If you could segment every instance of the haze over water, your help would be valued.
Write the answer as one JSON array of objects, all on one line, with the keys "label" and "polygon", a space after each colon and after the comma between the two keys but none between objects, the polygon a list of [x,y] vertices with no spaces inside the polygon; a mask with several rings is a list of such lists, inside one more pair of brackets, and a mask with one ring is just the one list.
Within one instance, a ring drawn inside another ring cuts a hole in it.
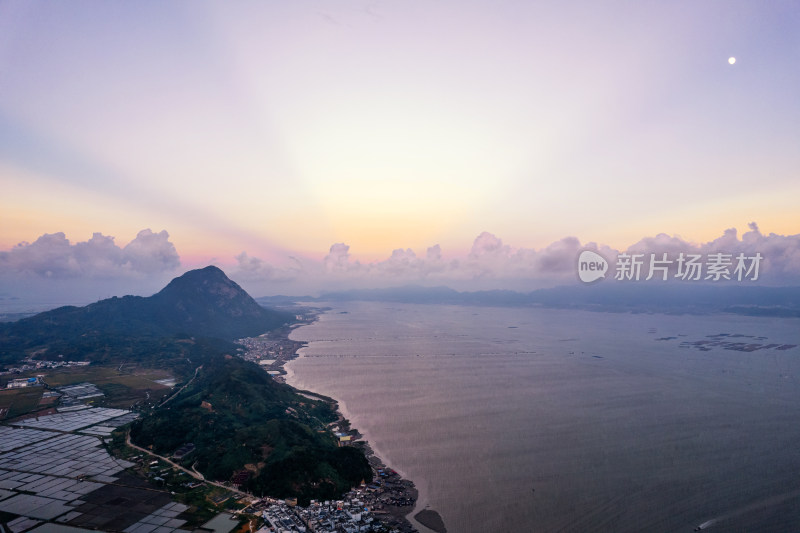
[{"label": "haze over water", "polygon": [[546,309],[359,303],[337,304],[312,325],[295,329],[291,338],[310,343],[288,367],[290,385],[335,397],[346,415],[387,463],[414,481],[420,490],[419,510],[428,504],[442,515],[449,532],[528,531],[688,531],[709,520],[708,531],[786,531],[800,529],[800,423],[800,346],[787,350],[764,349],[749,353],[714,347],[708,352],[679,344],[704,340],[721,333],[752,335],[727,342],[800,344],[800,320],[728,316],[634,315]]}]

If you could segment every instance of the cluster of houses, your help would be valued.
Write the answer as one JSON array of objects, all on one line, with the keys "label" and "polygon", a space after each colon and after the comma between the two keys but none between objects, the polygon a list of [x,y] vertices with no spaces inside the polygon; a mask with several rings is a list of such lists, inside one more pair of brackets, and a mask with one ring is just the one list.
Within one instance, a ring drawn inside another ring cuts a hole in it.
[{"label": "cluster of houses", "polygon": [[[90,361],[41,361],[29,359],[24,359],[16,366],[7,368],[4,370],[0,370],[0,375],[4,375],[19,374],[44,369],[77,366],[86,366],[90,365]],[[14,388],[31,385],[26,384],[13,387],[7,385],[7,388]],[[19,382],[23,379],[27,380],[28,378],[11,379],[14,382]]]},{"label": "cluster of houses", "polygon": [[296,357],[297,351],[304,345],[299,342],[290,340],[283,336],[272,336],[268,333],[257,337],[238,339],[237,343],[243,346],[237,354],[244,359],[258,364],[269,374],[281,382],[284,373],[283,366],[286,362]]},{"label": "cluster of houses", "polygon": [[316,502],[312,501],[310,506],[305,508],[295,507],[284,502],[273,504],[262,512],[262,517],[272,530],[276,532],[297,533],[311,532],[316,533],[356,533],[378,531],[385,530],[367,509],[362,506],[362,502],[354,500]]},{"label": "cluster of houses", "polygon": [[387,468],[380,468],[376,471],[377,477],[372,483],[364,484],[344,495],[342,500],[317,501],[312,499],[308,507],[297,506],[297,498],[282,500],[265,498],[254,503],[246,512],[255,514],[260,512],[265,524],[258,533],[274,532],[279,533],[355,533],[372,532],[408,532],[415,531],[409,523],[399,518],[405,513],[397,507],[413,506],[415,501],[411,491],[413,485],[408,481],[402,479],[397,472]]}]

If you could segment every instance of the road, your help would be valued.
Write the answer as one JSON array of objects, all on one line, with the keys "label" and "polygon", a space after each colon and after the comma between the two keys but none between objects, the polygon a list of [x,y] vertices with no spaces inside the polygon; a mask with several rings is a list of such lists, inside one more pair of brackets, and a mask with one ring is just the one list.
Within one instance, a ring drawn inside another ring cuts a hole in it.
[{"label": "road", "polygon": [[159,406],[163,406],[174,398],[178,395],[195,380],[199,372],[203,367],[201,364],[200,366],[196,368],[195,372],[192,378],[184,385],[161,403]]},{"label": "road", "polygon": [[249,494],[213,481],[206,480],[202,474],[196,471],[187,469],[167,458],[154,453],[151,451],[133,444],[130,439],[130,432],[126,431],[126,444],[130,447],[163,461],[184,472],[196,479],[204,482],[243,496],[250,496]]}]

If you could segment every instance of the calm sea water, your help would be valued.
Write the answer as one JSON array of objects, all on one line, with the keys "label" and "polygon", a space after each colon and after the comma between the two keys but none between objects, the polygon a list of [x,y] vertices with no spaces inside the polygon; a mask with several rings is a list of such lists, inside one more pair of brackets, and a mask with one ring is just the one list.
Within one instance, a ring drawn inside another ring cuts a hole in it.
[{"label": "calm sea water", "polygon": [[800,344],[800,320],[722,316],[635,315],[558,310],[368,303],[337,305],[312,325],[295,329],[292,338],[310,343],[288,367],[290,384],[334,397],[384,460],[418,485],[421,505],[439,511],[450,533],[532,531],[689,531],[706,522],[709,531],[800,531],[800,348],[743,352],[714,347],[707,351],[681,346],[682,342],[725,340],[720,333],[754,336],[726,339],[730,342]]}]

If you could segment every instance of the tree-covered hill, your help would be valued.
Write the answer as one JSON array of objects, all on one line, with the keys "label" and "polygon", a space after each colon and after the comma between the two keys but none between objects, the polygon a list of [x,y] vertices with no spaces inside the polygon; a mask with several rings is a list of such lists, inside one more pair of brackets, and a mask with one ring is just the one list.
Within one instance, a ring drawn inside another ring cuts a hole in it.
[{"label": "tree-covered hill", "polygon": [[254,492],[280,497],[296,496],[302,501],[315,498],[325,499],[334,498],[361,481],[371,479],[371,470],[362,452],[353,448],[339,448],[329,431],[323,431],[326,423],[335,420],[336,415],[331,404],[306,398],[287,385],[278,383],[256,365],[234,357],[219,356],[209,360],[199,372],[197,378],[173,400],[150,416],[137,422],[132,429],[131,435],[136,445],[151,446],[156,453],[168,456],[185,443],[193,443],[197,449],[184,460],[211,479],[229,480],[234,473],[246,467],[252,474],[246,485]]}]

